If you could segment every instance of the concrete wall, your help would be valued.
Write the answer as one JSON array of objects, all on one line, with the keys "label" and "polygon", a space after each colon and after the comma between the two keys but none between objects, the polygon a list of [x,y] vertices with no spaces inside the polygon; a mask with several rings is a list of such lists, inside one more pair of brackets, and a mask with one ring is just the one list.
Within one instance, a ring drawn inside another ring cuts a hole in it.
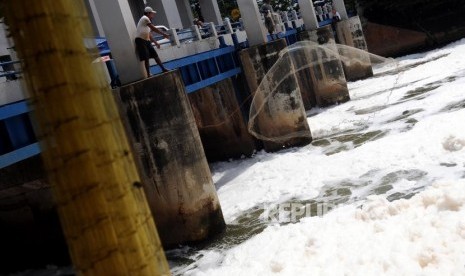
[{"label": "concrete wall", "polygon": [[369,52],[375,54],[386,57],[390,56],[394,56],[414,50],[427,44],[427,35],[421,32],[406,29],[367,22],[367,23],[364,27],[364,32]]},{"label": "concrete wall", "polygon": [[[162,62],[166,61],[180,58],[215,49],[219,48],[219,40],[215,37],[211,37],[197,41],[193,41],[190,43],[184,43],[177,46],[162,47],[161,49],[157,49],[157,52]],[[152,59],[150,59],[151,65],[156,65],[155,61]]]}]

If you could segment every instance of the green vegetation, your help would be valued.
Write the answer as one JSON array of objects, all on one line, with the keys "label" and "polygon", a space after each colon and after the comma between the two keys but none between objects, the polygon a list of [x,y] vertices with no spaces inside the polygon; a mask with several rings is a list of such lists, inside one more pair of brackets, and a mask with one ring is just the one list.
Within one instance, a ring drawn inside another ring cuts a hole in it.
[{"label": "green vegetation", "polygon": [[[271,5],[272,5],[274,10],[277,11],[281,11],[292,10],[294,1],[290,0],[271,0]],[[297,8],[296,10],[298,10]]]}]

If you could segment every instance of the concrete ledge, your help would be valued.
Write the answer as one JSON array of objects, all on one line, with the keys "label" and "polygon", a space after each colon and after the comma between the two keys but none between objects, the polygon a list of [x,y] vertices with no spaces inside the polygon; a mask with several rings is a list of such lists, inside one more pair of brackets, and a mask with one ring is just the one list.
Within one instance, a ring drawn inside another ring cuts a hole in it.
[{"label": "concrete ledge", "polygon": [[23,100],[27,98],[23,90],[20,79],[16,80],[6,81],[5,78],[1,78],[3,79],[0,79],[0,106]]},{"label": "concrete ledge", "polygon": [[344,57],[349,57],[349,60],[343,60],[343,65],[346,78],[349,81],[353,81],[366,78],[373,76],[373,72],[367,46],[363,32],[361,22],[359,17],[355,16],[337,23],[337,36],[339,40],[339,43],[365,51],[367,54],[365,55],[357,53],[350,58],[351,53],[341,53]]},{"label": "concrete ledge", "polygon": [[[302,51],[301,57],[294,59],[298,66],[306,65],[301,63],[317,62],[312,67],[302,70],[298,75],[299,84],[301,88],[302,97],[307,105],[323,107],[345,102],[350,99],[342,64],[339,58],[337,48],[334,40],[334,36],[330,26],[326,26],[313,31],[304,31],[299,34],[299,40],[304,41],[311,41],[318,45],[322,45],[329,51],[324,51],[317,49]],[[330,55],[334,56],[331,60],[327,60]]]},{"label": "concrete ledge", "polygon": [[231,79],[227,79],[207,87],[199,90],[193,93],[188,94],[189,99],[197,125],[206,155],[209,161],[226,160],[230,158],[238,158],[242,156],[251,156],[255,149],[255,142],[252,136],[248,133],[246,123],[242,115],[241,108],[237,101],[233,84]]}]

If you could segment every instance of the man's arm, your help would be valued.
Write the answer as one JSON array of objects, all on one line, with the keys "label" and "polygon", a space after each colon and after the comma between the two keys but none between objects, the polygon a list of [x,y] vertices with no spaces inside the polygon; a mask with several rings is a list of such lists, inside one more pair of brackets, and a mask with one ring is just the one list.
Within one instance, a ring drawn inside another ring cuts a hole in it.
[{"label": "man's arm", "polygon": [[148,25],[150,29],[154,32],[159,34],[168,39],[169,38],[169,34],[167,34],[161,31],[157,28],[151,23],[148,24]]},{"label": "man's arm", "polygon": [[153,40],[153,42],[158,49],[160,48],[160,44],[155,40]]}]

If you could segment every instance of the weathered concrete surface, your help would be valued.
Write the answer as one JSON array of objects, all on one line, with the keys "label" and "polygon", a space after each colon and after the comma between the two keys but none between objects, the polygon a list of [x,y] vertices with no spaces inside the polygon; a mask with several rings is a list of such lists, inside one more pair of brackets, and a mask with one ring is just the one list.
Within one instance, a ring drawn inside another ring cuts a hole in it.
[{"label": "weathered concrete surface", "polygon": [[172,71],[167,73],[121,87],[116,93],[131,138],[141,167],[141,175],[149,204],[155,219],[160,237],[165,248],[174,246],[181,243],[200,241],[224,230],[225,224],[197,128],[179,71]]},{"label": "weathered concrete surface", "polygon": [[310,62],[312,66],[307,69],[301,70],[298,74],[298,80],[305,106],[307,110],[314,106],[323,107],[345,102],[350,99],[342,64],[338,56],[338,51],[334,40],[334,36],[330,26],[326,26],[312,31],[304,31],[299,33],[299,41],[311,41],[328,49],[326,52],[321,49],[311,49],[304,51],[298,51],[302,55],[295,58],[294,62],[296,67],[303,67]]},{"label": "weathered concrete surface", "polygon": [[362,19],[365,36],[370,52],[384,56],[398,56],[440,47],[445,44],[458,40],[465,37],[465,20],[462,18],[465,13],[465,6],[463,1],[457,0],[442,0],[431,2],[423,1],[401,1],[379,0],[377,1],[358,1],[358,6],[357,11]]},{"label": "weathered concrete surface", "polygon": [[[292,72],[276,89],[271,95],[272,98],[266,101],[263,111],[259,113],[255,121],[255,128],[260,130],[261,135],[268,137],[292,137],[294,133],[299,133],[298,137],[280,140],[279,142],[268,141],[264,141],[264,147],[266,151],[275,151],[286,147],[299,146],[305,145],[311,142],[311,133],[306,119],[306,115],[297,80]],[[267,72],[279,60],[279,52],[286,47],[286,43],[284,39],[280,39],[269,43],[257,45],[241,51],[239,54],[242,62],[244,75],[251,93],[255,93],[261,82],[264,78]],[[288,61],[278,63],[277,71],[281,71],[285,74],[293,70],[292,62],[288,56]],[[259,102],[263,102],[265,99],[261,98]],[[259,95],[256,97],[263,97],[263,95]]]},{"label": "weathered concrete surface", "polygon": [[188,96],[199,131],[207,159],[211,161],[226,160],[230,158],[238,158],[242,156],[251,156],[255,149],[255,141],[252,136],[248,133],[246,124],[241,112],[241,108],[236,98],[234,86],[231,79],[227,79],[207,87],[199,90],[193,93],[188,94]]},{"label": "weathered concrete surface", "polygon": [[426,45],[427,38],[427,34],[417,31],[411,30],[368,22],[364,27],[364,32],[369,51],[371,53],[386,57],[389,56],[395,56],[401,53],[405,53]]},{"label": "weathered concrete surface", "polygon": [[[368,52],[368,48],[363,34],[362,25],[358,16],[355,16],[337,23],[337,36],[340,44],[343,44],[349,46]],[[373,72],[370,60],[369,54],[363,54],[363,52],[340,52],[341,55],[349,59],[342,59],[346,80],[351,81],[367,78],[373,76]]]}]

